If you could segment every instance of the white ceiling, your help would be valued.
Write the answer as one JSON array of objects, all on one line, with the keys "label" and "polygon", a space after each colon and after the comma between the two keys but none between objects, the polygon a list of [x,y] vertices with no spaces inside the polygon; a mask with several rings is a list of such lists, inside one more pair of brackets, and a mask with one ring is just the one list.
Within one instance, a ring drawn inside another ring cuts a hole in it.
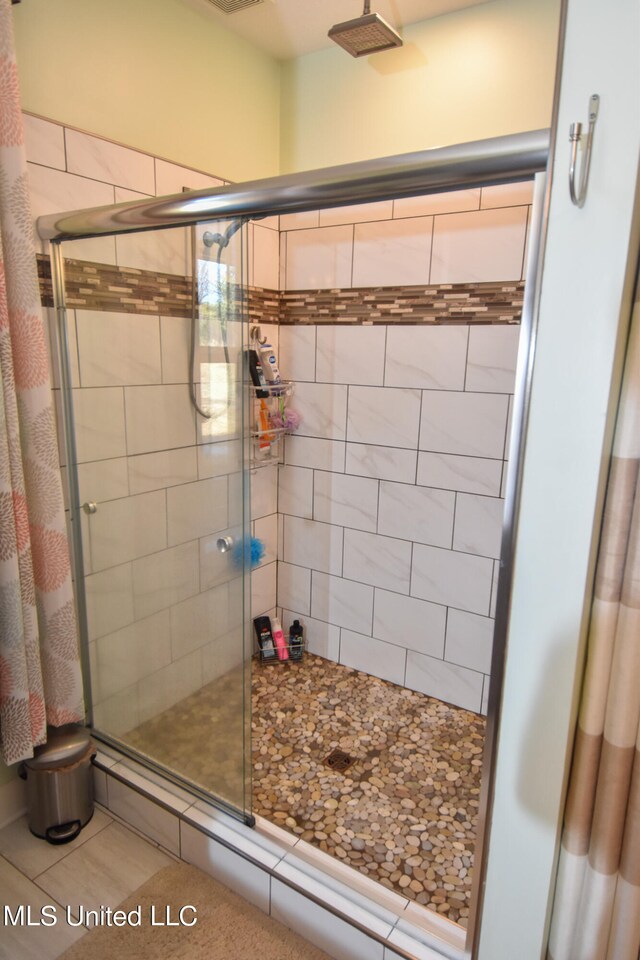
[{"label": "white ceiling", "polygon": [[[184,3],[208,15],[278,59],[286,59],[334,45],[327,37],[327,31],[333,24],[358,17],[363,13],[363,0],[270,0],[236,13],[225,14],[207,0],[183,0]],[[378,13],[397,29],[409,24],[484,3],[489,0],[371,0],[371,11]]]}]

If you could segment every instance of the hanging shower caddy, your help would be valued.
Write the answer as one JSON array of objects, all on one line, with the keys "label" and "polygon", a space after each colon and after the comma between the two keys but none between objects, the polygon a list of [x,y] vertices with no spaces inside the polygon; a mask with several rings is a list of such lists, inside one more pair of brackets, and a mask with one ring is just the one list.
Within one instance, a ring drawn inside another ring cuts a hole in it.
[{"label": "hanging shower caddy", "polygon": [[[292,381],[282,380],[276,384],[249,385],[251,401],[250,409],[251,467],[255,468],[283,462],[284,436],[291,431],[287,425],[287,407],[295,386]],[[252,348],[259,350],[260,345],[267,340],[262,338],[259,326],[253,326],[250,332]]]}]

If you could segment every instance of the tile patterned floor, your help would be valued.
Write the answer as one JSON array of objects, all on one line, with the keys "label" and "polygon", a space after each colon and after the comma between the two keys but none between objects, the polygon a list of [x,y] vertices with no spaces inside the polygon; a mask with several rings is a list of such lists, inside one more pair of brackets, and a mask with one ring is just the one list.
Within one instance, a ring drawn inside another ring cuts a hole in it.
[{"label": "tile patterned floor", "polygon": [[152,843],[115,821],[97,806],[93,818],[76,840],[62,846],[53,846],[29,833],[25,816],[0,830],[0,886],[3,902],[14,910],[22,904],[31,906],[32,918],[39,919],[41,906],[55,905],[58,921],[55,926],[2,926],[0,938],[0,960],[53,960],[87,932],[85,927],[70,926],[65,921],[67,906],[75,918],[79,903],[90,909],[100,905],[116,906],[160,869],[175,861]]},{"label": "tile patterned floor", "polygon": [[[257,665],[253,674],[253,810],[400,894],[465,925],[470,896],[484,733],[484,718],[310,654],[301,664]],[[174,770],[237,804],[242,795],[241,682],[228,674],[137,729],[126,739]],[[323,760],[336,747],[346,752],[356,760],[345,773],[335,772]]]}]

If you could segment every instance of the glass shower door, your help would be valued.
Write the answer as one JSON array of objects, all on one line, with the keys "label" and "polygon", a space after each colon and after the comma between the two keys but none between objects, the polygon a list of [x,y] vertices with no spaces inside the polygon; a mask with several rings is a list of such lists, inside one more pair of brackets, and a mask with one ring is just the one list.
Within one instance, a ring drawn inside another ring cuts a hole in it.
[{"label": "glass shower door", "polygon": [[63,242],[66,312],[62,341],[67,344],[67,389],[60,392],[68,436],[67,457],[76,569],[79,617],[86,655],[94,733],[202,795],[213,798],[244,818],[251,817],[250,756],[249,586],[242,547],[249,529],[243,365],[245,338],[243,273],[246,261],[246,227],[230,221],[183,228]]}]

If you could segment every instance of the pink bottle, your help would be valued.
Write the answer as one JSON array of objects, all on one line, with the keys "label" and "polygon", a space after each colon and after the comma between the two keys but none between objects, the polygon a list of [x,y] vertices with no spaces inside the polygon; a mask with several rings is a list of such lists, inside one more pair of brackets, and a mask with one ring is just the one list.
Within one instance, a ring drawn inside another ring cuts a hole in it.
[{"label": "pink bottle", "polygon": [[274,644],[276,648],[277,656],[281,661],[288,660],[289,656],[288,648],[280,622],[278,618],[273,618],[272,623],[272,631]]}]

